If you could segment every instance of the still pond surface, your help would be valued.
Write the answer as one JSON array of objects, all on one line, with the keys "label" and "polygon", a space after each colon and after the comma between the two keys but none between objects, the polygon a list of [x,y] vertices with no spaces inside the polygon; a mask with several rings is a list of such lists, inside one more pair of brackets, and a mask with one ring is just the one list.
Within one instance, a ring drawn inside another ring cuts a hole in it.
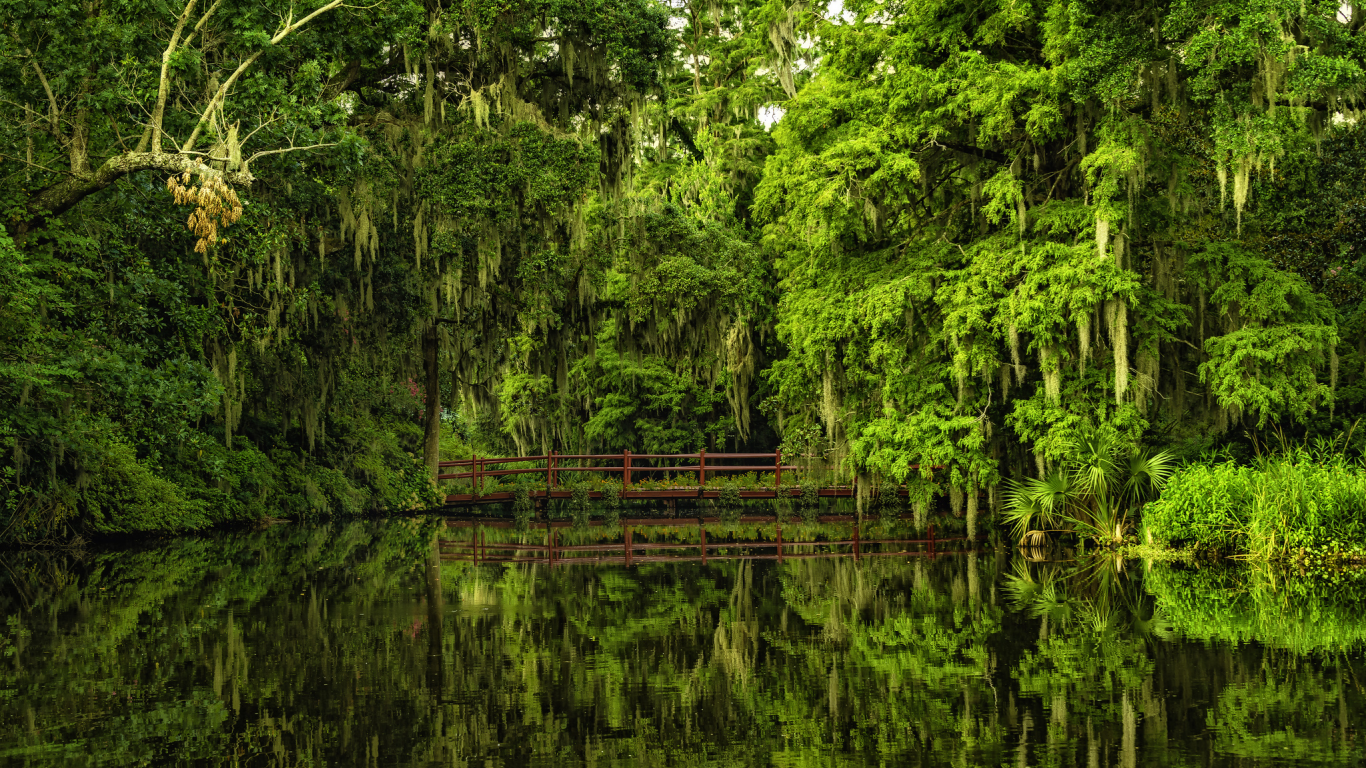
[{"label": "still pond surface", "polygon": [[439,559],[434,522],[388,520],[170,541],[134,550],[87,553],[82,557],[0,553],[0,765],[734,766],[947,765],[1163,766],[1361,764],[1366,717],[1366,591],[1359,577],[1332,579],[1098,560],[1035,564],[1007,551],[914,556],[620,565],[473,564]]}]

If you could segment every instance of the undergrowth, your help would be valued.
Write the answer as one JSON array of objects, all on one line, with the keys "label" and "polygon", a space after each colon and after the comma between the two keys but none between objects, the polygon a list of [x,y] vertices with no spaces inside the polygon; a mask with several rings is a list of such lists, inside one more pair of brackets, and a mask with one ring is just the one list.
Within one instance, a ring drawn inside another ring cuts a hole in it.
[{"label": "undergrowth", "polygon": [[1175,472],[1160,497],[1144,510],[1144,524],[1156,542],[1169,545],[1206,547],[1226,554],[1257,559],[1314,562],[1364,558],[1361,542],[1366,542],[1366,469],[1361,460],[1330,451],[1318,451],[1302,447],[1256,458],[1249,466],[1227,461],[1211,464],[1189,464]]}]

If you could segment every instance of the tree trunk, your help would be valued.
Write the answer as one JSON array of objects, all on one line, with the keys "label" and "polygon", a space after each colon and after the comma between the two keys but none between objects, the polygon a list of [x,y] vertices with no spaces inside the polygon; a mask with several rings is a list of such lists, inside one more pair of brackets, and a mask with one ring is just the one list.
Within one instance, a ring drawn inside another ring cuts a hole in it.
[{"label": "tree trunk", "polygon": [[434,484],[438,470],[440,443],[440,388],[438,364],[438,339],[436,323],[431,323],[425,331],[422,340],[422,353],[424,370],[425,424],[423,456],[425,464]]}]

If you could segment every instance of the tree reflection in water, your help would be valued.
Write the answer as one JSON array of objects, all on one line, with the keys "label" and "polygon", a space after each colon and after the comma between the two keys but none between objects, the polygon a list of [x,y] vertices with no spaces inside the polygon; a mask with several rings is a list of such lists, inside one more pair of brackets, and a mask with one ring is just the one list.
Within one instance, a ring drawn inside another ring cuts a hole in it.
[{"label": "tree reflection in water", "polygon": [[1005,551],[921,557],[591,566],[483,565],[439,560],[431,522],[387,521],[214,536],[76,558],[9,552],[0,571],[0,762],[9,765],[249,764],[484,765],[1121,765],[1271,764],[1284,761],[1355,762],[1363,756],[1358,721],[1365,713],[1360,582],[1275,578],[1242,571],[1177,569],[1108,560],[1032,564]]}]

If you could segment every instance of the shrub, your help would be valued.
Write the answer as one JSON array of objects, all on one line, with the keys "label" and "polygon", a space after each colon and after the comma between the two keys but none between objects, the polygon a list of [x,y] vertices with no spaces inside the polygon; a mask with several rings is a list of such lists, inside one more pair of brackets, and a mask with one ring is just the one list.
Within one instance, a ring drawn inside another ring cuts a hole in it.
[{"label": "shrub", "polygon": [[1144,512],[1147,528],[1154,537],[1168,543],[1195,543],[1227,552],[1243,552],[1271,559],[1303,549],[1342,542],[1357,542],[1366,537],[1366,468],[1340,454],[1312,454],[1301,449],[1260,459],[1250,467],[1227,462],[1212,465],[1192,464],[1177,470],[1160,498],[1148,505]]},{"label": "shrub", "polygon": [[1166,452],[1128,451],[1115,433],[1095,428],[1084,429],[1071,440],[1063,462],[1045,476],[1007,483],[1006,520],[1013,524],[1015,537],[1021,541],[1043,535],[1048,531],[1072,531],[1106,545],[1121,545],[1132,528],[1131,514],[1155,497],[1168,481],[1172,471],[1171,455]]},{"label": "shrub", "polygon": [[573,530],[583,530],[587,528],[590,520],[591,506],[590,489],[588,483],[577,483],[571,487],[571,497],[570,502],[572,521]]},{"label": "shrub", "polygon": [[602,487],[603,499],[605,503],[605,522],[610,526],[617,526],[620,522],[620,512],[622,504],[622,497],[623,486],[620,482],[606,481]]},{"label": "shrub", "polygon": [[90,483],[80,494],[86,522],[91,529],[100,533],[123,533],[197,530],[208,526],[212,523],[204,502],[186,497],[181,488],[139,461],[132,446],[117,441],[108,445],[105,457],[94,473]]},{"label": "shrub", "polygon": [[528,530],[535,511],[533,501],[530,495],[531,483],[524,481],[516,484],[513,489],[513,513],[515,528],[518,532],[524,532]]},{"label": "shrub", "polygon": [[1190,465],[1177,470],[1169,480],[1160,497],[1146,506],[1142,515],[1148,532],[1159,541],[1172,544],[1195,543],[1225,551],[1237,549],[1243,526],[1238,514],[1251,506],[1251,497],[1242,469],[1231,463],[1212,465]]}]

